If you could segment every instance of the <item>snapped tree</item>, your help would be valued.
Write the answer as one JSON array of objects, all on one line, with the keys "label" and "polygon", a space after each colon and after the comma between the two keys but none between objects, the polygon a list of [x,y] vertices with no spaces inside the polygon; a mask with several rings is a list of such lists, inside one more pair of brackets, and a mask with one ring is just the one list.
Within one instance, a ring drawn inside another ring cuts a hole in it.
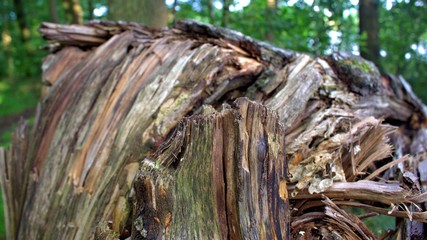
[{"label": "snapped tree", "polygon": [[389,215],[403,219],[388,236],[421,237],[425,232],[422,223],[427,222],[425,184],[427,130],[426,109],[402,78],[380,74],[373,64],[359,57],[344,54],[316,57],[275,48],[235,32],[192,21],[180,21],[171,29],[154,30],[135,23],[94,22],[84,25],[63,25],[43,23],[40,31],[49,44],[50,53],[44,60],[42,68],[45,87],[34,126],[30,127],[24,122],[17,128],[12,145],[6,150],[0,149],[1,181],[6,210],[7,233],[10,239],[114,239],[131,237],[135,239],[201,239],[311,239],[316,238],[367,239],[376,237],[358,217],[347,211],[347,206],[362,208],[369,212]]}]

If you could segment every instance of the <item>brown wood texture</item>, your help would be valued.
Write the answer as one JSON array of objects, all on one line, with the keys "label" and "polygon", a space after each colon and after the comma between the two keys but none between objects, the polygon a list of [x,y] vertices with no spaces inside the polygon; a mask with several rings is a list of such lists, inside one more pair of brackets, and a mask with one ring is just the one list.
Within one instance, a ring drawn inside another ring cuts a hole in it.
[{"label": "brown wood texture", "polygon": [[280,125],[278,115],[262,105],[240,98],[231,107],[218,112],[185,119],[171,138],[173,142],[166,142],[155,155],[144,160],[135,183],[136,199],[136,221],[144,225],[134,225],[134,237],[187,239],[191,238],[204,239],[289,239],[289,210],[286,183],[285,139],[284,128]]},{"label": "brown wood texture", "polygon": [[[339,53],[328,57],[316,57],[275,48],[233,31],[191,21],[180,21],[171,29],[153,30],[136,23],[95,21],[85,25],[63,25],[43,23],[40,31],[49,44],[50,53],[43,62],[43,80],[46,84],[33,127],[22,123],[16,131],[12,145],[7,150],[0,149],[1,180],[5,206],[8,237],[12,239],[113,239],[131,237],[135,239],[179,238],[254,239],[305,239],[336,236],[359,239],[374,236],[357,217],[343,210],[342,206],[356,206],[377,213],[426,222],[425,209],[426,196],[425,172],[427,132],[426,108],[413,93],[404,79],[379,73],[375,66],[361,58]],[[393,234],[402,234],[402,225]]]}]

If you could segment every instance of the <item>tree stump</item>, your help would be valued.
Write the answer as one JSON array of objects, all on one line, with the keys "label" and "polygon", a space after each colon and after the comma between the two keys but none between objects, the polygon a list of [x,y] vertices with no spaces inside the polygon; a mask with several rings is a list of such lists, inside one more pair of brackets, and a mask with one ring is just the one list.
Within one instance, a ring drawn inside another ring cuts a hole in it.
[{"label": "tree stump", "polygon": [[388,215],[403,219],[389,237],[421,238],[425,233],[423,223],[427,222],[426,199],[427,126],[426,109],[402,78],[379,73],[373,64],[361,58],[343,53],[320,57],[278,49],[232,31],[185,19],[172,28],[156,30],[131,22],[94,22],[84,25],[63,25],[43,23],[39,31],[49,43],[50,54],[43,61],[43,80],[45,85],[34,125],[30,126],[24,122],[17,128],[12,145],[6,150],[0,149],[1,180],[9,239],[166,239],[311,239],[315,238],[358,239],[377,238],[359,218],[347,210],[346,206],[362,208],[368,212]]}]

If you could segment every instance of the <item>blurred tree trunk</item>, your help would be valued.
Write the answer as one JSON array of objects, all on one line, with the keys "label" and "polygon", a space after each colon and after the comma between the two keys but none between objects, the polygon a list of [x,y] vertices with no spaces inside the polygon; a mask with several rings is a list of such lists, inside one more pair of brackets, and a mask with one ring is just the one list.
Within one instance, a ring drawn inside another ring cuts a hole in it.
[{"label": "blurred tree trunk", "polygon": [[145,24],[150,27],[159,28],[167,26],[168,20],[168,10],[164,1],[162,0],[129,0],[125,1],[113,0],[108,0],[108,18],[111,20],[115,20],[132,21],[139,22]]},{"label": "blurred tree trunk", "polygon": [[267,6],[265,15],[267,27],[265,28],[267,31],[265,37],[265,39],[269,42],[273,42],[275,37],[275,35],[274,33],[276,29],[275,25],[276,17],[277,6],[278,2],[275,0],[267,0],[266,3]]},{"label": "blurred tree trunk", "polygon": [[56,0],[49,0],[49,11],[51,19],[52,22],[54,23],[58,23],[59,20],[58,15],[57,4]]},{"label": "blurred tree trunk", "polygon": [[208,15],[209,19],[209,23],[213,24],[214,22],[214,11],[213,0],[208,0],[207,3]]},{"label": "blurred tree trunk", "polygon": [[83,10],[79,1],[80,0],[63,0],[64,9],[67,15],[70,20],[70,23],[75,24],[83,24]]},{"label": "blurred tree trunk", "polygon": [[88,10],[89,14],[88,16],[90,20],[94,19],[94,13],[93,13],[95,8],[94,5],[93,0],[88,0]]},{"label": "blurred tree trunk", "polygon": [[221,26],[223,27],[227,27],[229,23],[229,8],[232,3],[233,0],[223,0],[222,3],[223,3],[222,14]]},{"label": "blurred tree trunk", "polygon": [[27,18],[24,7],[24,4],[22,0],[14,0],[15,11],[17,16],[18,22],[19,27],[21,35],[21,38],[23,42],[27,42],[29,40],[30,36],[30,31],[27,24]]},{"label": "blurred tree trunk", "polygon": [[[300,239],[303,232],[306,239],[375,239],[374,235],[359,218],[345,211],[346,206],[360,207],[369,211],[427,223],[427,214],[424,207],[427,197],[422,191],[425,184],[412,176],[423,176],[418,168],[426,163],[427,120],[425,107],[414,95],[403,79],[380,74],[374,65],[360,57],[338,54],[322,58],[279,49],[229,30],[188,20],[178,22],[174,28],[158,30],[148,28],[137,23],[93,22],[83,26],[43,23],[40,32],[56,48],[44,60],[42,77],[47,86],[33,128],[22,122],[16,130],[12,145],[6,150],[0,148],[0,178],[4,197],[8,237],[12,239],[127,239]],[[421,208],[407,211],[415,203]]]},{"label": "blurred tree trunk", "polygon": [[176,24],[175,23],[177,19],[176,18],[176,9],[178,5],[178,0],[174,0],[172,7],[171,13],[173,18],[173,20],[172,24]]},{"label": "blurred tree trunk", "polygon": [[361,56],[375,63],[379,68],[382,73],[382,69],[380,59],[380,50],[379,27],[379,0],[361,0],[359,3],[359,32],[360,36],[365,37],[363,43],[360,47]]}]

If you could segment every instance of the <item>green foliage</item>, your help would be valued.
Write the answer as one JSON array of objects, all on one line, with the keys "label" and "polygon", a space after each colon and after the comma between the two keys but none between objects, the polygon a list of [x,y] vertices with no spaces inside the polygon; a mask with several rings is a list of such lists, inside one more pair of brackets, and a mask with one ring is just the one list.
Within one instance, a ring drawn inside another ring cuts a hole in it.
[{"label": "green foliage", "polygon": [[[394,230],[395,228],[396,221],[395,217],[384,215],[377,215],[375,216],[370,217],[362,219],[364,223],[375,235],[379,236],[388,231],[389,230]],[[368,213],[364,210],[359,208],[351,207],[347,208],[347,210],[355,215],[360,215],[358,216]]]},{"label": "green foliage", "polygon": [[395,229],[396,220],[395,217],[384,215],[379,215],[377,216],[376,216],[364,219],[363,221],[373,233],[379,236],[383,234],[389,230],[391,230]]},{"label": "green foliage", "polygon": [[12,130],[10,129],[5,131],[0,134],[0,147],[4,147],[4,148],[8,146],[10,144],[12,137]]},{"label": "green foliage", "polygon": [[29,108],[35,107],[39,99],[41,83],[36,79],[30,78],[14,78],[2,79],[0,82],[0,116],[6,116],[14,114],[19,113]]},{"label": "green foliage", "polygon": [[427,94],[426,90],[427,82],[427,16],[427,2],[417,1],[398,1],[393,3],[392,7],[382,6],[380,14],[381,27],[380,30],[381,48],[387,53],[382,62],[387,72],[403,75],[406,80],[410,82],[416,94],[425,102],[427,101]]}]

